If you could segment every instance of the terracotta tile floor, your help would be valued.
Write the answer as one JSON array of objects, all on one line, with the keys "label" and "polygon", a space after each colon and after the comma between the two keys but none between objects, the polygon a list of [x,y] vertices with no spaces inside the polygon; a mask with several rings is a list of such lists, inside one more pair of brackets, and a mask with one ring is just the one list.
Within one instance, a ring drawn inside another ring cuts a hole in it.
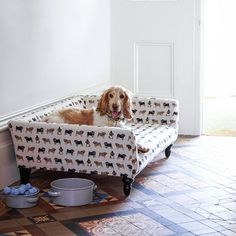
[{"label": "terracotta tile floor", "polygon": [[[164,154],[160,155],[158,159],[147,166],[141,174],[136,177],[131,194],[128,198],[123,198],[121,179],[116,177],[86,176],[65,173],[39,172],[34,173],[31,179],[31,183],[41,188],[40,199],[38,206],[30,209],[11,209],[6,207],[3,202],[0,202],[0,235],[58,235],[99,235],[103,236],[114,235],[130,235],[134,236],[143,235],[236,235],[236,138],[203,136],[195,138],[180,137],[174,146],[171,157],[167,160],[162,158]],[[46,193],[51,180],[67,176],[74,176],[90,178],[98,185],[98,191],[93,202],[87,206],[77,207],[60,207],[51,203]]]}]

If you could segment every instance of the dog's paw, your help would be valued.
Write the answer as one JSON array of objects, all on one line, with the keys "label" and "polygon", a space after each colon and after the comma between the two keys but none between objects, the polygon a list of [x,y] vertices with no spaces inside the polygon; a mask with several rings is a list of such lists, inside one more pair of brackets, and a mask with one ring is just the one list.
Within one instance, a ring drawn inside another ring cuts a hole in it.
[{"label": "dog's paw", "polygon": [[150,149],[146,147],[139,145],[138,146],[138,153],[145,153],[149,152]]}]

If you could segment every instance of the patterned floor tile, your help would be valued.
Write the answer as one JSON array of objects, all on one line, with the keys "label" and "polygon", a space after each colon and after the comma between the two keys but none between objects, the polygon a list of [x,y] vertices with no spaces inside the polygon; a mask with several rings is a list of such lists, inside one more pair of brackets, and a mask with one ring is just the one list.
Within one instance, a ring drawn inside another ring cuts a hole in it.
[{"label": "patterned floor tile", "polygon": [[31,234],[26,230],[17,230],[19,231],[12,232],[4,233],[4,235],[9,236],[32,236],[32,234]]},{"label": "patterned floor tile", "polygon": [[[159,158],[165,156],[161,154],[138,175],[133,184],[133,188],[128,199],[123,196],[121,179],[116,177],[77,174],[73,173],[51,172],[47,174],[43,171],[38,171],[32,174],[31,183],[41,189],[39,204],[33,208],[21,209],[10,209],[0,200],[0,235],[32,235],[36,236],[57,235],[79,235],[84,236],[135,235],[145,236],[156,235],[179,235],[183,236],[200,235],[236,235],[236,189],[235,162],[236,151],[232,148],[236,142],[236,138],[212,137],[201,136],[196,138],[190,137],[180,137],[174,146],[171,156],[168,160]],[[47,194],[47,190],[50,186],[50,182],[56,179],[66,177],[78,177],[92,179],[98,187],[96,195],[90,204],[78,207],[64,207],[53,204]]]},{"label": "patterned floor tile", "polygon": [[[112,196],[101,190],[97,190],[94,195],[93,200],[90,204],[95,204],[106,203],[115,201],[119,201],[118,200],[117,198]],[[49,189],[43,189],[40,193],[39,195],[41,199],[42,199],[50,205],[53,209],[57,210],[65,208],[65,206],[61,206],[54,204],[52,199],[51,198],[47,193]]]},{"label": "patterned floor tile", "polygon": [[180,223],[179,225],[184,228],[191,232],[194,232],[192,233],[199,231],[208,229],[211,228],[199,222],[196,221],[194,222]]},{"label": "patterned floor tile", "polygon": [[94,220],[82,222],[78,223],[80,227],[81,227],[92,235],[170,235],[174,233],[174,232],[159,223],[155,221],[151,218],[141,213],[134,213],[136,214],[131,214],[123,216],[115,216],[111,217],[103,218],[99,220]]},{"label": "patterned floor tile", "polygon": [[56,220],[51,216],[49,215],[42,215],[38,216],[28,217],[28,219],[32,221],[34,224],[38,224],[52,222]]},{"label": "patterned floor tile", "polygon": [[22,226],[29,225],[33,224],[34,223],[30,220],[26,218],[22,217],[23,218],[19,218],[15,219],[16,222]]},{"label": "patterned floor tile", "polygon": [[0,233],[2,229],[3,230],[7,228],[11,228],[12,226],[12,228],[17,227],[15,228],[20,227],[20,224],[18,222],[17,223],[15,219],[11,219],[9,220],[1,220],[0,223]]},{"label": "patterned floor tile", "polygon": [[62,235],[69,236],[75,236],[76,234],[74,233],[65,226],[59,222],[48,222],[50,223],[41,224],[37,226],[39,228],[49,236],[56,236],[54,235],[61,236],[59,235],[64,236]]}]

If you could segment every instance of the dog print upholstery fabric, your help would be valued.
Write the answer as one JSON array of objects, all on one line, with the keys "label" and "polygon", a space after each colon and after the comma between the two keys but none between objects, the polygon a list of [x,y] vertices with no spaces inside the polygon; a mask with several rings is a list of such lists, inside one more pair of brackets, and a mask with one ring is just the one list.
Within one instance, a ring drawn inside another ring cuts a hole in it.
[{"label": "dog print upholstery fabric", "polygon": [[[35,169],[43,169],[59,171],[63,171],[119,176],[126,175],[130,178],[134,179],[137,174],[157,155],[176,140],[178,133],[178,101],[171,99],[143,98],[133,97],[133,110],[134,118],[124,127],[102,127],[81,125],[55,124],[40,122],[41,119],[57,109],[68,107],[74,107],[85,108],[96,107],[99,97],[95,96],[75,96],[45,107],[44,107],[20,118],[9,122],[9,126],[14,146],[17,164],[19,166]],[[145,153],[138,153],[138,144],[141,144],[149,148],[149,152]]]}]

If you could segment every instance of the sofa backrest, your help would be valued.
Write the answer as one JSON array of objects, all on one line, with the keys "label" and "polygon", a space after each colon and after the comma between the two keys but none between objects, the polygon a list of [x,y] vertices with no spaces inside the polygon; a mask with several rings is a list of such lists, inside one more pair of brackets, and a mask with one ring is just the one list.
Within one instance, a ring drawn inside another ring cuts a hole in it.
[{"label": "sofa backrest", "polygon": [[37,122],[41,120],[48,115],[53,112],[60,109],[67,108],[71,107],[84,108],[83,96],[73,96],[59,101],[45,106],[43,106],[24,115],[17,118],[18,119],[23,121],[32,122]]},{"label": "sofa backrest", "polygon": [[149,98],[137,97],[132,98],[133,104],[133,122],[136,123],[145,123],[154,124],[167,125],[176,126],[178,125],[179,109],[178,101],[176,99],[162,98],[157,98],[153,97]]},{"label": "sofa backrest", "polygon": [[[132,122],[137,123],[148,123],[153,124],[168,125],[177,126],[178,124],[179,110],[178,112],[179,107],[177,99],[150,98],[136,97],[132,97],[132,105],[133,117]],[[80,95],[76,96],[73,96],[59,101],[49,105],[45,106],[26,114],[18,118],[19,119],[25,121],[32,122],[36,122],[42,120],[46,116],[55,111],[60,109],[72,107],[81,108],[89,108],[96,107],[99,100],[99,96],[95,95]]]},{"label": "sofa backrest", "polygon": [[[176,126],[178,125],[179,109],[178,101],[176,99],[162,98],[157,98],[153,97],[149,98],[139,97],[133,97],[132,100],[132,105],[133,117],[132,122],[137,123],[145,123]],[[83,98],[85,107],[87,108],[96,107],[99,100],[99,96],[93,95],[91,96],[84,96]]]}]

